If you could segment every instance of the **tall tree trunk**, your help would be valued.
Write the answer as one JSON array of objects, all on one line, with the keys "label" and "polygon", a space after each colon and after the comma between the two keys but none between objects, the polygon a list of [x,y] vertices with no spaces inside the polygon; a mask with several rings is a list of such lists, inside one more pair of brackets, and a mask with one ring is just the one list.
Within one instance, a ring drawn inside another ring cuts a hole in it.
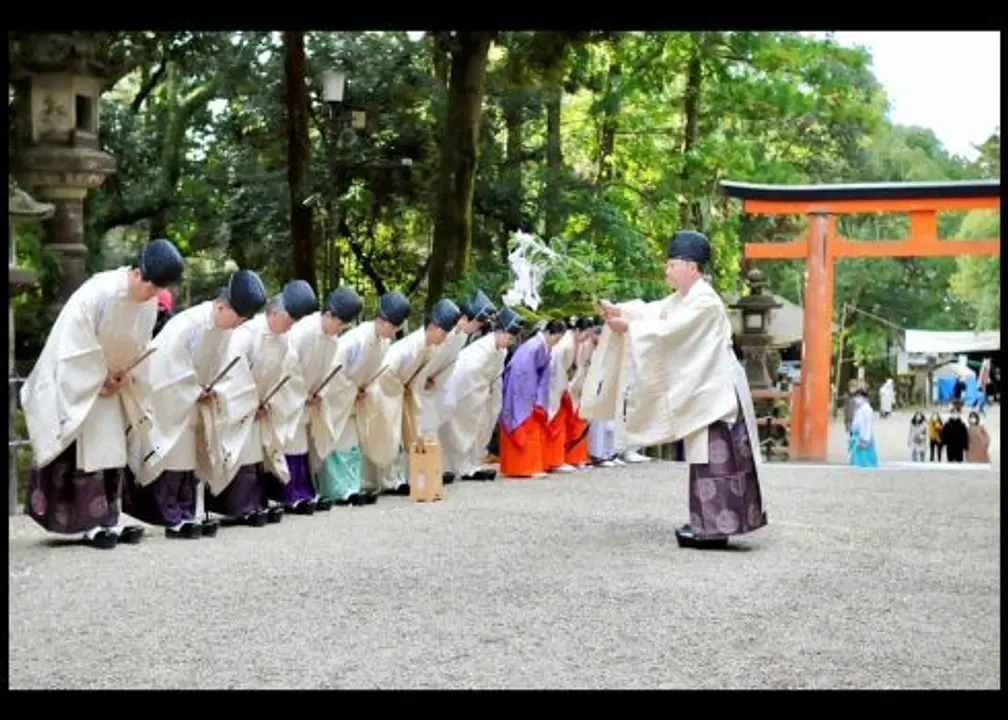
[{"label": "tall tree trunk", "polygon": [[459,32],[452,56],[446,117],[443,129],[433,245],[428,275],[428,308],[440,298],[446,284],[456,281],[465,273],[472,240],[472,206],[488,52],[492,38],[492,32]]},{"label": "tall tree trunk", "polygon": [[307,67],[304,45],[304,33],[299,31],[284,31],[283,36],[287,127],[288,141],[288,178],[290,201],[290,225],[294,276],[310,283],[318,293],[318,280],[316,276],[312,215],[311,209],[302,204],[309,195],[310,179],[310,147],[308,131],[308,96],[306,83]]},{"label": "tall tree trunk", "polygon": [[697,228],[701,221],[700,203],[696,199],[695,190],[691,185],[694,175],[695,161],[693,157],[693,151],[699,139],[699,115],[703,77],[703,65],[707,48],[710,41],[709,33],[696,32],[692,34],[692,48],[687,67],[687,81],[684,96],[684,109],[685,125],[682,146],[682,168],[680,176],[680,192],[684,198],[679,207],[680,224],[682,228]]},{"label": "tall tree trunk", "polygon": [[524,198],[524,192],[522,172],[523,153],[524,105],[523,83],[525,79],[521,59],[515,55],[511,57],[508,68],[509,84],[512,90],[504,99],[503,110],[507,137],[504,175],[507,192],[507,202],[499,245],[501,261],[506,263],[509,252],[508,245],[511,235],[522,228],[522,209]]},{"label": "tall tree trunk", "polygon": [[596,187],[600,193],[604,186],[613,179],[613,159],[617,126],[617,120],[620,108],[621,95],[616,87],[621,71],[619,62],[612,62],[609,67],[607,80],[606,91],[602,104],[599,127],[599,148],[597,160],[597,178]]},{"label": "tall tree trunk", "polygon": [[564,219],[561,203],[562,156],[561,113],[563,91],[560,81],[550,83],[546,102],[547,124],[547,183],[545,195],[545,239],[547,243],[562,233]]}]

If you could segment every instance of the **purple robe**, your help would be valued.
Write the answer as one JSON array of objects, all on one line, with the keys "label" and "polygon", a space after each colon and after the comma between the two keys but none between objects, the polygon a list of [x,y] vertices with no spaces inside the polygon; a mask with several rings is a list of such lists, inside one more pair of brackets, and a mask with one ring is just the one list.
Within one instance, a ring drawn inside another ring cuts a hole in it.
[{"label": "purple robe", "polygon": [[300,501],[314,501],[316,493],[312,480],[308,453],[302,454],[285,454],[286,461],[290,475],[290,480],[286,485],[273,475],[269,475],[270,480],[267,482],[264,503],[267,498],[281,503],[289,507]]},{"label": "purple robe", "polygon": [[500,415],[500,421],[505,431],[511,434],[532,415],[535,405],[545,409],[548,401],[550,349],[543,335],[540,333],[521,344],[514,353],[502,377],[502,407]]},{"label": "purple robe", "polygon": [[97,527],[113,527],[117,525],[119,513],[119,501],[122,471],[118,469],[113,469],[85,472],[76,467],[76,443],[72,443],[49,464],[41,468],[33,467],[30,476],[28,515],[46,530],[56,533],[69,534],[88,531]]},{"label": "purple robe", "polygon": [[205,506],[209,511],[232,518],[241,518],[261,510],[264,506],[265,480],[261,463],[255,463],[241,466],[232,480],[219,495],[214,496],[207,486],[204,498]]},{"label": "purple robe", "polygon": [[705,464],[690,464],[689,480],[690,526],[697,538],[705,540],[723,539],[729,536],[751,532],[767,525],[767,517],[763,508],[757,471],[745,422],[740,413],[739,420],[730,425],[719,421],[708,427],[708,444],[709,462]]},{"label": "purple robe", "polygon": [[153,525],[165,527],[174,527],[185,522],[196,522],[198,480],[193,471],[165,471],[155,480],[146,486],[138,485],[132,472],[126,467],[122,501],[123,512],[143,522]]}]

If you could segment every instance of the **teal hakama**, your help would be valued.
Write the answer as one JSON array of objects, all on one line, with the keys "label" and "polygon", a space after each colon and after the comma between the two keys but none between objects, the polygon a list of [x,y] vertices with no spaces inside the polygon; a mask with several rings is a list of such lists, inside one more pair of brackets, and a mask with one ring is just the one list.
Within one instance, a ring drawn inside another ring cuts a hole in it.
[{"label": "teal hakama", "polygon": [[322,497],[338,502],[348,502],[352,497],[360,494],[362,490],[362,457],[359,445],[355,445],[348,450],[341,452],[335,451],[329,454],[318,469],[315,478],[316,488]]},{"label": "teal hakama", "polygon": [[856,467],[879,467],[879,462],[876,447],[874,439],[870,439],[866,442],[862,441],[857,432],[852,432],[848,441],[848,449],[850,464]]},{"label": "teal hakama", "polygon": [[862,388],[855,392],[856,409],[852,421],[850,434],[848,440],[848,452],[850,465],[856,467],[874,468],[879,466],[879,462],[873,430],[873,410],[867,399],[867,394]]}]

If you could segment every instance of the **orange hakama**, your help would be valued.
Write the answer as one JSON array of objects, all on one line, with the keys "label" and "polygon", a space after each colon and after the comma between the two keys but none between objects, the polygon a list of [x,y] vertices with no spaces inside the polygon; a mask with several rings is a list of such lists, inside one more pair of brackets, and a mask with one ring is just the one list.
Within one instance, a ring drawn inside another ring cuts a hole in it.
[{"label": "orange hakama", "polygon": [[526,478],[544,473],[546,469],[543,458],[543,439],[547,433],[545,412],[537,405],[530,416],[509,434],[501,423],[499,427],[500,476]]},{"label": "orange hakama", "polygon": [[543,461],[546,468],[551,469],[566,464],[575,466],[589,462],[586,430],[587,424],[578,414],[574,407],[569,391],[565,390],[562,396],[560,407],[552,421],[547,425],[542,444]]}]

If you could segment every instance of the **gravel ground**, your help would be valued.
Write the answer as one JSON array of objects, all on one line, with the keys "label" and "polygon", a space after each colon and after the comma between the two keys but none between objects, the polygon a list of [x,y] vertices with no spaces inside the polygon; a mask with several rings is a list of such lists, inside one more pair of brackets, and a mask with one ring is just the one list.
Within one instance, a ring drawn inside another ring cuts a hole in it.
[{"label": "gravel ground", "polygon": [[25,516],[9,523],[9,675],[11,688],[1000,688],[1000,477],[997,469],[968,467],[928,473],[896,467],[875,471],[779,464],[764,467],[763,489],[771,524],[724,551],[678,550],[671,529],[686,518],[686,466],[654,463],[539,480],[453,485],[443,503],[415,504],[399,497],[261,528],[223,528],[216,539],[178,542],[153,529],[142,544],[103,552],[75,545],[57,545]]}]

